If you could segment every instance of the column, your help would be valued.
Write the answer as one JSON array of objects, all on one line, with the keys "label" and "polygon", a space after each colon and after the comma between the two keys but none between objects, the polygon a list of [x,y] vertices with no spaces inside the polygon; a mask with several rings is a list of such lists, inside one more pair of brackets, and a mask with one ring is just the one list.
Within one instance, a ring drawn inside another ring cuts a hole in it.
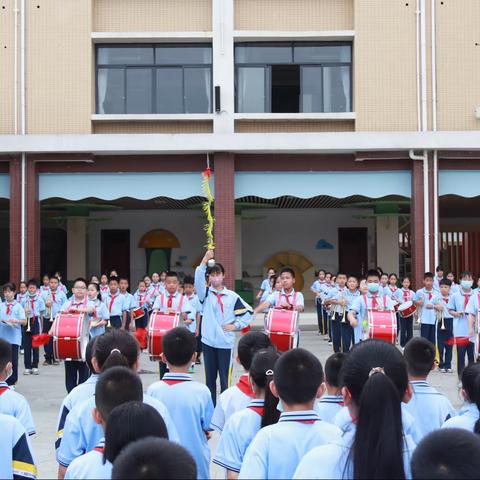
[{"label": "column", "polygon": [[390,216],[378,216],[376,222],[377,258],[377,264],[382,267],[383,271],[398,274],[399,270],[399,239],[398,218],[395,214]]},{"label": "column", "polygon": [[214,174],[215,196],[215,229],[214,233],[215,237],[216,248],[215,259],[224,266],[226,273],[226,284],[228,288],[234,289],[235,271],[235,219],[234,196],[234,155],[230,153],[216,153],[214,157]]},{"label": "column", "polygon": [[87,262],[87,228],[88,226],[86,218],[69,217],[67,221],[67,269],[68,279],[72,280],[78,277],[86,278]]},{"label": "column", "polygon": [[242,217],[241,212],[235,216],[235,281],[242,281],[243,264],[242,257]]},{"label": "column", "polygon": [[21,193],[21,157],[17,156],[10,160],[9,167],[10,196],[9,207],[9,277],[17,286],[21,280],[21,206],[22,202]]},{"label": "column", "polygon": [[410,227],[411,243],[411,263],[412,279],[415,289],[421,288],[425,269],[424,231],[423,174],[423,162],[416,160],[412,162],[412,188],[411,211]]},{"label": "column", "polygon": [[39,279],[41,274],[40,269],[40,209],[38,181],[38,174],[35,162],[29,158],[27,154],[26,165],[26,276],[26,280],[33,278]]}]

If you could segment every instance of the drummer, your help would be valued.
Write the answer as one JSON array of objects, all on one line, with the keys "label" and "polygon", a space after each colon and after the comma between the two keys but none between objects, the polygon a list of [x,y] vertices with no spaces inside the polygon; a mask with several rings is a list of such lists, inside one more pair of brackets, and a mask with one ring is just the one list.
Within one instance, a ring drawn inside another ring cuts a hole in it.
[{"label": "drummer", "polygon": [[434,279],[434,275],[430,272],[426,272],[424,275],[424,287],[416,292],[414,299],[417,309],[421,309],[418,314],[420,321],[420,335],[436,345],[436,313],[433,306],[438,302],[440,295],[433,289]]},{"label": "drummer", "polygon": [[348,312],[347,307],[347,287],[346,289],[347,275],[343,272],[338,272],[337,277],[337,285],[332,289],[324,302],[326,306],[332,305],[333,313],[331,324],[332,326],[332,332],[333,349],[335,353],[341,352],[342,346],[341,323],[346,321],[346,316]]},{"label": "drummer", "polygon": [[[403,317],[402,315],[398,315],[398,318],[400,326],[400,345],[403,349],[407,343],[413,336],[413,314],[407,317]],[[403,304],[409,302],[413,302],[415,292],[410,289],[411,282],[409,277],[404,277],[402,281],[402,288],[396,290],[395,295],[396,299],[399,304]]]},{"label": "drummer", "polygon": [[144,309],[145,314],[141,317],[135,319],[135,328],[146,328],[148,321],[148,313],[151,308],[152,304],[152,299],[150,295],[147,290],[147,285],[144,279],[138,282],[137,289],[134,295],[135,307]]}]

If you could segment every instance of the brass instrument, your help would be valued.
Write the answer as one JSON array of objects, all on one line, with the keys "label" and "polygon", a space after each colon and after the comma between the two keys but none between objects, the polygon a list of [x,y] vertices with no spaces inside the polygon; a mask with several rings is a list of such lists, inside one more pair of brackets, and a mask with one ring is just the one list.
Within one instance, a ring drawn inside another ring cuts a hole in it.
[{"label": "brass instrument", "polygon": [[[49,319],[50,322],[53,322],[54,319],[52,317],[52,306],[48,307],[46,307],[45,317]],[[53,302],[53,298],[51,294],[51,292],[49,292],[49,295],[48,295],[46,300],[49,302]]]},{"label": "brass instrument", "polygon": [[443,307],[441,311],[436,311],[437,322],[440,321],[441,321],[441,325],[440,330],[445,330],[446,328],[444,322],[444,312]]},{"label": "brass instrument", "polygon": [[28,298],[27,298],[25,307],[24,308],[25,314],[27,321],[27,326],[26,331],[27,333],[31,332],[30,315],[31,311],[30,306],[28,302]]},{"label": "brass instrument", "polygon": [[342,318],[341,323],[347,323],[346,318],[346,306],[344,306],[343,309],[342,314]]},{"label": "brass instrument", "polygon": [[[109,315],[110,313],[108,306],[108,297],[106,294],[104,302],[106,306],[108,311],[109,311]],[[111,328],[110,315],[109,316],[107,323],[106,328]]]}]

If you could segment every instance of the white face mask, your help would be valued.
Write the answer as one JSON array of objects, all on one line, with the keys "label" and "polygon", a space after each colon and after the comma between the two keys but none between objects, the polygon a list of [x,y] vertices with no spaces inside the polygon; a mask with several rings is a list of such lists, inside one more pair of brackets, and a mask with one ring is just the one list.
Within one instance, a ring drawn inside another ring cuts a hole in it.
[{"label": "white face mask", "polygon": [[462,280],[461,283],[461,287],[466,290],[467,290],[471,288],[473,284],[473,281],[469,280]]},{"label": "white face mask", "polygon": [[377,283],[368,283],[367,286],[369,292],[372,293],[378,293],[379,289],[379,284]]},{"label": "white face mask", "polygon": [[6,376],[4,380],[5,382],[12,376],[13,372],[13,368],[11,364],[10,363],[10,367],[9,370],[6,370]]},{"label": "white face mask", "polygon": [[212,276],[214,277],[210,277],[210,285],[216,288],[220,287],[222,285],[223,279],[219,276]]}]

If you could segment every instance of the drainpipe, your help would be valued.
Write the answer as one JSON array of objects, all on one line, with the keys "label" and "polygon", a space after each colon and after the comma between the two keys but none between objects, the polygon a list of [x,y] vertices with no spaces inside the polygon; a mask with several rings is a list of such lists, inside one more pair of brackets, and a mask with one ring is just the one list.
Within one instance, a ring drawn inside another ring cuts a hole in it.
[{"label": "drainpipe", "polygon": [[[25,0],[21,0],[21,14],[20,18],[21,22],[21,55],[20,59],[21,79],[21,90],[20,94],[21,98],[21,134],[26,135],[26,63],[25,59],[26,41],[25,20],[26,14],[25,10],[26,6]],[[26,280],[26,193],[26,153],[22,151],[21,158],[21,279]]]}]

